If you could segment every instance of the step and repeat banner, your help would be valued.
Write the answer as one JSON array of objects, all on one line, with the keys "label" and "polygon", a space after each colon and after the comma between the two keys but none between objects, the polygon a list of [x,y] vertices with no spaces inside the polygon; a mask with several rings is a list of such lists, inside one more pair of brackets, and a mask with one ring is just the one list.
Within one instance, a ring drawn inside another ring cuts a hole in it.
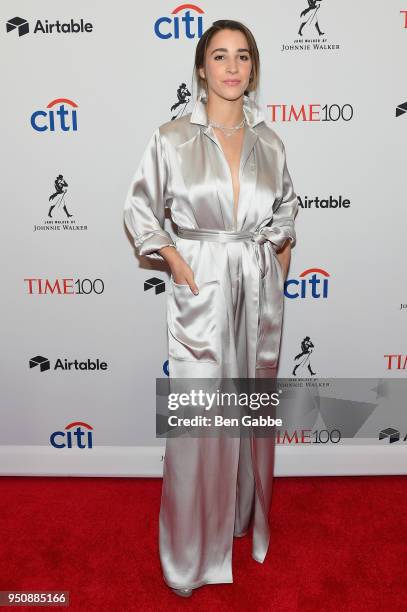
[{"label": "step and repeat banner", "polygon": [[[1,474],[161,475],[165,441],[156,437],[156,379],[168,377],[166,314],[166,289],[170,277],[164,264],[138,257],[123,222],[123,208],[129,185],[152,133],[160,124],[191,112],[194,101],[193,62],[198,37],[217,19],[229,18],[245,22],[257,40],[261,61],[261,86],[257,96],[267,122],[285,143],[289,168],[300,204],[296,221],[297,239],[285,288],[285,312],[279,376],[298,381],[308,379],[371,379],[375,393],[361,417],[354,402],[360,428],[374,415],[375,429],[370,438],[357,439],[355,425],[349,445],[314,435],[306,445],[303,436],[285,431],[277,442],[276,474],[403,473],[406,468],[407,429],[377,401],[386,395],[381,384],[405,380],[407,368],[407,289],[405,281],[407,86],[405,63],[407,48],[407,0],[394,0],[390,3],[322,0],[221,1],[179,5],[159,0],[143,4],[118,1],[114,6],[94,0],[63,2],[4,1],[1,7],[1,78],[2,228],[1,251],[3,267],[2,313],[0,467]],[[315,419],[308,429],[328,427]],[[402,398],[396,407],[404,413]],[[165,229],[174,231],[169,218]]]}]

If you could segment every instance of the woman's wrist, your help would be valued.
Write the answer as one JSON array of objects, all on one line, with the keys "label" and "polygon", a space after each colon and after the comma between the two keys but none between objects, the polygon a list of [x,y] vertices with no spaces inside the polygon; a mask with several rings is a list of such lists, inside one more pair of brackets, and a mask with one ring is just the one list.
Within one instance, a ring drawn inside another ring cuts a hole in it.
[{"label": "woman's wrist", "polygon": [[168,245],[164,247],[163,247],[158,251],[161,256],[166,260],[166,262],[170,264],[175,261],[181,257],[175,245]]}]

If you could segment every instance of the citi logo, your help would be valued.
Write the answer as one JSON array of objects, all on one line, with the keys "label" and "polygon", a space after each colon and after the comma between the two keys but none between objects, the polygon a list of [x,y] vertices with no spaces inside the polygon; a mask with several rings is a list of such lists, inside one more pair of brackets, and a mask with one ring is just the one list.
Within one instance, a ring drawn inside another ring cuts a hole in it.
[{"label": "citi logo", "polygon": [[[390,444],[396,442],[400,441],[401,438],[400,436],[400,432],[396,429],[392,427],[388,427],[388,428],[381,430],[379,434],[379,440],[387,440]],[[404,438],[401,441],[407,441],[407,433]]]},{"label": "citi logo", "polygon": [[64,98],[58,98],[48,103],[45,110],[37,110],[32,113],[30,120],[32,128],[39,132],[54,131],[61,131],[66,132],[78,130],[77,121],[77,111],[78,105],[70,99]]},{"label": "citi logo", "polygon": [[[55,370],[70,371],[74,370],[79,371],[104,371],[108,369],[108,364],[98,358],[94,360],[88,359],[84,361],[80,361],[77,359],[72,360],[57,358],[52,369]],[[41,373],[51,369],[51,363],[49,358],[39,355],[37,355],[29,360],[29,369],[38,368]]]},{"label": "citi logo", "polygon": [[326,299],[328,296],[328,279],[330,278],[330,274],[324,270],[319,268],[311,268],[304,271],[299,275],[299,279],[290,279],[285,281],[284,294],[287,298],[294,299],[299,298],[304,299],[308,297],[315,299]]},{"label": "citi logo", "polygon": [[[59,19],[54,22],[49,22],[47,19],[43,20],[37,19],[33,29],[33,34],[68,34],[72,33],[76,34],[81,33],[88,33],[93,31],[93,25],[89,22],[85,22],[82,18],[78,21],[71,19],[67,22],[61,22]],[[20,17],[15,17],[6,21],[6,32],[8,33],[16,29],[19,37],[29,33],[29,24],[27,20]]]},{"label": "citi logo", "polygon": [[387,370],[406,370],[407,364],[407,355],[399,354],[387,354],[383,356],[385,357],[387,364]]},{"label": "citi logo", "polygon": [[341,106],[337,104],[328,104],[312,103],[310,104],[303,104],[298,107],[287,104],[267,104],[267,108],[271,108],[271,114],[270,121],[277,122],[327,122],[350,121],[353,117],[353,107],[349,104],[345,104]]},{"label": "citi logo", "polygon": [[23,279],[26,284],[27,291],[29,295],[79,295],[102,294],[104,291],[104,284],[102,279],[86,279],[63,278],[52,280],[45,278],[40,278],[31,277]]},{"label": "citi logo", "polygon": [[72,422],[65,427],[63,431],[56,431],[51,434],[50,438],[50,442],[53,447],[57,449],[69,448],[92,449],[93,447],[92,433],[93,429],[88,423],[77,421],[79,422]]},{"label": "citi logo", "polygon": [[159,17],[154,24],[154,31],[157,37],[164,39],[187,37],[188,39],[199,38],[203,35],[203,17],[204,11],[196,5],[192,4],[182,4],[177,7],[171,12],[171,16]]}]

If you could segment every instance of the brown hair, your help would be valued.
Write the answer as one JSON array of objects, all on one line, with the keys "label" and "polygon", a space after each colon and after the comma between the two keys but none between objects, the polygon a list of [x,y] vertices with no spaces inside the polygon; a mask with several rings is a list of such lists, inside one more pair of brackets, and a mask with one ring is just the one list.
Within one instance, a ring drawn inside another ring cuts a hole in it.
[{"label": "brown hair", "polygon": [[258,48],[254,37],[250,30],[242,23],[234,20],[217,20],[205,31],[199,40],[196,48],[194,66],[194,75],[198,85],[198,90],[205,90],[208,94],[206,80],[202,79],[199,74],[199,68],[204,67],[205,57],[207,48],[210,41],[215,34],[223,29],[227,29],[241,31],[245,36],[247,40],[250,55],[252,62],[252,70],[248,87],[243,94],[247,95],[252,91],[256,91],[259,85],[260,67],[260,60]]}]

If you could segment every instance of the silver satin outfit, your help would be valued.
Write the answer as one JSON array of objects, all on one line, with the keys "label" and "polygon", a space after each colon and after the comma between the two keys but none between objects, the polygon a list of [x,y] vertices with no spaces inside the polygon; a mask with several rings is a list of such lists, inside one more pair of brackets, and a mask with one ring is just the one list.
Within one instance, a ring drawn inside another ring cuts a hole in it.
[{"label": "silver satin outfit", "polygon": [[[162,125],[152,135],[130,186],[124,209],[125,222],[140,255],[163,260],[157,250],[167,245],[175,246],[193,271],[199,294],[194,296],[188,285],[176,284],[171,276],[167,296],[168,348],[170,378],[276,378],[283,316],[283,274],[276,253],[288,239],[295,245],[294,220],[298,210],[298,201],[287,166],[284,145],[275,131],[266,125],[261,111],[250,97],[244,96],[243,110],[246,120],[240,167],[240,191],[235,219],[231,173],[219,141],[208,123],[205,93],[200,92],[191,113]],[[274,438],[167,438],[159,526],[159,550],[164,580],[172,588],[195,588],[204,584],[233,582],[232,567],[233,536],[242,536],[253,526],[252,557],[260,563],[264,561],[270,541],[269,515],[274,463]],[[163,229],[166,206],[177,229],[175,240]]]}]

